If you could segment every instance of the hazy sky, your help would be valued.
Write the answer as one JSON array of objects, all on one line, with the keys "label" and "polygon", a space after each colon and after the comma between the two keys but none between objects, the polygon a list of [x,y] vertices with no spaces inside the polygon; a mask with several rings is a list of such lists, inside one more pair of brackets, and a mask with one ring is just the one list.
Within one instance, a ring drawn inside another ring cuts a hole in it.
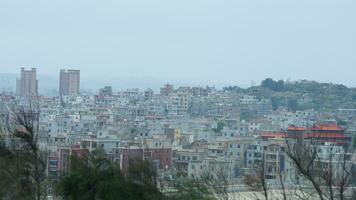
[{"label": "hazy sky", "polygon": [[207,83],[247,84],[253,81],[259,82],[266,77],[289,79],[309,79],[327,82],[337,82],[356,86],[356,0],[174,0],[94,0],[0,0],[0,73],[18,73],[20,66],[37,67],[40,74],[57,75],[60,68],[72,68],[81,70],[82,77],[99,79],[128,77],[135,78],[152,78],[164,81],[180,80]]}]

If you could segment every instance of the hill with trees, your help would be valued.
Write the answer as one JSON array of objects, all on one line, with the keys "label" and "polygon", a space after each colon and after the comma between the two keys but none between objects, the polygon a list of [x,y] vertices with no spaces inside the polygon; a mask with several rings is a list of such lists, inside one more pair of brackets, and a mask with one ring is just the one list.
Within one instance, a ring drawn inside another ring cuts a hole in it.
[{"label": "hill with trees", "polygon": [[277,109],[282,106],[287,108],[292,111],[297,110],[313,109],[322,111],[323,110],[331,110],[339,108],[356,108],[356,88],[350,88],[342,84],[326,83],[321,83],[314,81],[303,80],[290,82],[291,81],[275,80],[268,78],[263,80],[259,86],[255,86],[245,89],[234,86],[225,87],[224,90],[239,93],[251,95],[255,96],[260,99],[270,99],[272,103],[273,109]]}]

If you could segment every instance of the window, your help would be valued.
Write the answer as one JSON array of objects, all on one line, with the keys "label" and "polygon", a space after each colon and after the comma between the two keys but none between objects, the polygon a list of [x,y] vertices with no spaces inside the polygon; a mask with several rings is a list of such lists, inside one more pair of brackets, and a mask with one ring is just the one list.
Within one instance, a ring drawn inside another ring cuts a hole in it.
[{"label": "window", "polygon": [[229,148],[233,148],[233,144],[228,145],[231,147]]},{"label": "window", "polygon": [[57,166],[57,161],[53,160],[51,160],[50,159],[49,164],[53,166]]}]

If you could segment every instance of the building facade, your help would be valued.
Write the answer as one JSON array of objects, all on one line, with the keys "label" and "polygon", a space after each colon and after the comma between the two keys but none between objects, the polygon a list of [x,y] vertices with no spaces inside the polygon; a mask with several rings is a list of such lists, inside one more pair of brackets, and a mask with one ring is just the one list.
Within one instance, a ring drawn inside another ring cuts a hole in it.
[{"label": "building facade", "polygon": [[16,86],[16,92],[17,96],[24,97],[31,97],[38,96],[38,81],[36,78],[36,68],[31,68],[31,70],[24,70],[26,69],[22,67],[21,70],[21,74],[20,79],[17,79]]},{"label": "building facade", "polygon": [[75,96],[79,95],[80,81],[80,70],[60,70],[60,76],[59,91],[60,95],[64,95]]}]

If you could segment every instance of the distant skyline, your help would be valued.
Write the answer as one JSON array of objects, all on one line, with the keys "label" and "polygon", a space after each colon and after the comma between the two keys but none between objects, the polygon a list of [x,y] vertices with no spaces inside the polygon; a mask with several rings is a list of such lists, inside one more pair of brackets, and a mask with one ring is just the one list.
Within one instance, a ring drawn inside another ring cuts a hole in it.
[{"label": "distant skyline", "polygon": [[[289,1],[281,0],[260,1],[256,0],[207,0],[187,1],[141,0],[125,1],[105,0],[101,1],[87,0],[74,1],[66,0],[47,1],[43,0],[1,0],[0,5],[0,73],[19,73],[21,67],[36,67],[38,74],[58,78],[60,69],[80,69],[83,83],[93,80],[104,83],[100,87],[110,84],[110,80],[116,84],[121,78],[132,82],[145,80],[161,83],[170,82],[217,85],[248,85],[252,82],[259,84],[264,78],[299,80],[304,79],[345,84],[349,86],[356,86],[356,11],[356,0],[293,0]],[[43,84],[39,79],[39,88]]]}]

